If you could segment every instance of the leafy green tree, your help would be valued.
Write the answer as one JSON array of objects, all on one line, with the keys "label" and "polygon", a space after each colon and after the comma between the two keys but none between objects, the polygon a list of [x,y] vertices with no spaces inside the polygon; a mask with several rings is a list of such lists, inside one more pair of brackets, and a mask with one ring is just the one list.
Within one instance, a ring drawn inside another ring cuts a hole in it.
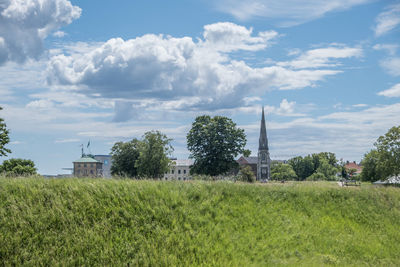
[{"label": "leafy green tree", "polygon": [[244,149],[242,153],[244,157],[250,157],[251,153],[251,150],[247,149]]},{"label": "leafy green tree", "polygon": [[5,160],[1,166],[0,164],[0,174],[3,173],[8,176],[25,176],[32,175],[36,174],[36,170],[34,162],[31,160],[26,159],[22,159],[16,158],[18,159],[13,159]]},{"label": "leafy green tree", "polygon": [[136,139],[126,142],[118,142],[114,144],[111,150],[112,162],[111,170],[111,174],[114,175],[132,177],[136,177],[138,173],[135,164],[139,156],[139,152],[138,148],[140,141]]},{"label": "leafy green tree", "polygon": [[139,156],[137,161],[135,165],[138,171],[138,175],[143,177],[160,178],[164,175],[163,174],[169,170],[169,166],[171,162],[168,156],[173,152],[173,148],[171,144],[172,139],[167,138],[167,136],[158,131],[152,131],[144,133],[143,140],[139,144]]},{"label": "leafy green tree", "polygon": [[319,165],[316,171],[316,173],[320,173],[324,175],[326,180],[335,180],[335,175],[339,172],[339,168],[337,167],[336,167],[329,162],[328,159],[322,156],[319,160]]},{"label": "leafy green tree", "polygon": [[291,165],[296,174],[298,178],[298,180],[304,180],[314,172],[314,163],[312,157],[309,155],[305,157],[304,158],[300,156],[296,157],[293,158],[288,161],[289,165]]},{"label": "leafy green tree", "polygon": [[[6,153],[11,153],[11,150],[8,149],[4,146],[10,142],[9,135],[9,131],[6,127],[6,125],[3,119],[1,117],[0,120],[0,156],[5,156],[8,154]],[[2,107],[0,107],[0,110],[2,110]]]},{"label": "leafy green tree", "polygon": [[255,181],[255,176],[250,166],[247,165],[240,167],[239,178],[240,181],[254,183]]},{"label": "leafy green tree", "polygon": [[385,135],[379,137],[376,143],[374,144],[379,155],[378,168],[381,173],[382,177],[388,177],[394,175],[400,175],[400,126],[396,127],[392,127]]},{"label": "leafy green tree", "polygon": [[246,142],[246,137],[243,129],[237,128],[235,123],[229,118],[221,116],[216,116],[212,118],[207,115],[203,115],[196,118],[192,125],[192,127],[187,135],[187,145],[188,149],[191,153],[191,158],[194,158],[195,162],[191,169],[191,173],[211,175],[213,176],[223,174],[235,168],[237,165],[235,158],[239,153],[243,152]]},{"label": "leafy green tree", "polygon": [[361,163],[363,167],[361,174],[361,179],[364,181],[368,181],[373,182],[377,181],[383,177],[380,177],[378,169],[379,155],[378,151],[373,149],[371,151],[364,155],[364,157]]},{"label": "leafy green tree", "polygon": [[286,164],[278,162],[279,163],[273,163],[271,166],[271,179],[274,180],[282,181],[287,180],[296,180],[297,178],[297,176],[295,172],[290,164]]}]

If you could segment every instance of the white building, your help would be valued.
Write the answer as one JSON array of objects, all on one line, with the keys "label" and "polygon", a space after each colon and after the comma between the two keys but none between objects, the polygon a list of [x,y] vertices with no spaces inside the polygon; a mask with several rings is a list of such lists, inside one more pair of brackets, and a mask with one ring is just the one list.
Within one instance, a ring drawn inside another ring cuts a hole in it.
[{"label": "white building", "polygon": [[167,180],[186,180],[191,179],[190,172],[190,168],[193,164],[193,161],[189,159],[185,159],[187,160],[172,160],[173,164],[168,172],[164,174],[164,179]]}]

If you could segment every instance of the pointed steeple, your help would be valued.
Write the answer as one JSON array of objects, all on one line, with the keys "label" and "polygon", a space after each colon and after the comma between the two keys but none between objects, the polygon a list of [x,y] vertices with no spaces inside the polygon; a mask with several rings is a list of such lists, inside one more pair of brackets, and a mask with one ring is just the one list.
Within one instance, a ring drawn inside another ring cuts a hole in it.
[{"label": "pointed steeple", "polygon": [[266,129],[265,118],[264,111],[264,107],[263,105],[262,110],[261,126],[260,129],[259,146],[259,150],[265,149],[268,150],[268,143]]}]

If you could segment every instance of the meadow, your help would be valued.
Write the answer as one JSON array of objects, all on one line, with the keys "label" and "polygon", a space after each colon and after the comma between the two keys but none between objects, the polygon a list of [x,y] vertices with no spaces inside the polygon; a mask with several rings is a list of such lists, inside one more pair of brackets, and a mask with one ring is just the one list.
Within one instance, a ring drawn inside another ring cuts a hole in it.
[{"label": "meadow", "polygon": [[296,266],[347,265],[352,266],[373,265],[400,266],[400,188],[376,187],[364,184],[360,187],[339,187],[336,183],[322,182],[303,182],[254,184],[194,181],[188,182],[85,179],[0,178],[0,265],[54,265],[193,266],[267,266],[291,265]]}]

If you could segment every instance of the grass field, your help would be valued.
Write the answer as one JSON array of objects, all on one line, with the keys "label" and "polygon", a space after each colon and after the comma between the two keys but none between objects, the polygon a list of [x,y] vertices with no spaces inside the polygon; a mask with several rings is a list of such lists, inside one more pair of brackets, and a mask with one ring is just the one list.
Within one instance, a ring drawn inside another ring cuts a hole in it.
[{"label": "grass field", "polygon": [[0,265],[108,265],[173,266],[180,265],[235,266],[296,265],[318,266],[323,265],[369,265],[400,266],[400,188],[377,188],[367,185],[350,188],[341,188],[333,183],[311,183],[261,184],[237,184],[226,182],[172,182],[92,179],[56,179],[22,178],[16,179],[0,178]]}]

